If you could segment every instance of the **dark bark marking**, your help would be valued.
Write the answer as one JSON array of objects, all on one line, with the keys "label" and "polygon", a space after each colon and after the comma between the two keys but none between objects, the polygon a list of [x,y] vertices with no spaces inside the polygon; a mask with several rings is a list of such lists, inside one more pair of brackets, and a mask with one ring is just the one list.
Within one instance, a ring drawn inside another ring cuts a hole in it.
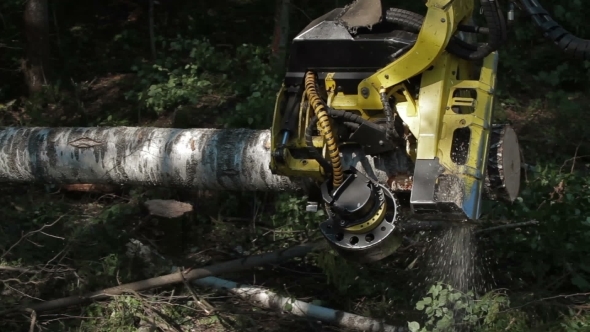
[{"label": "dark bark marking", "polygon": [[105,169],[106,168],[105,161],[106,152],[108,151],[108,132],[105,130],[101,130],[99,128],[95,134],[98,139],[106,143],[98,147],[95,147],[94,153],[96,154],[96,158],[98,158],[98,162],[100,162],[103,169]]},{"label": "dark bark marking", "polygon": [[[56,168],[59,159],[56,146],[58,142],[58,136],[57,138],[58,131],[50,129],[42,129],[37,135],[39,142],[35,147],[37,151],[37,156],[45,152],[45,154],[48,160],[48,165],[41,162],[40,158],[37,157],[36,163],[37,168],[40,172],[42,176],[41,178],[50,183],[51,179],[50,174],[52,170]],[[46,149],[45,151],[39,149],[39,145],[43,143],[43,137],[45,137]]]},{"label": "dark bark marking", "polygon": [[126,131],[124,128],[118,128],[116,131],[116,136],[122,139],[116,141],[115,148],[116,152],[115,167],[115,174],[118,174],[122,182],[128,182],[129,178],[125,170],[123,165],[126,159],[127,155],[126,149],[127,143],[127,135],[125,135]]},{"label": "dark bark marking", "polygon": [[7,159],[6,162],[8,169],[9,172],[13,172],[13,173],[17,171],[17,167],[15,159],[12,153],[10,153],[12,150],[11,146],[15,143],[14,142],[15,135],[10,136],[6,131],[4,136],[3,136],[1,141],[2,145],[2,150]]},{"label": "dark bark marking", "polygon": [[[227,184],[228,183],[232,184],[239,180],[239,176],[236,180],[236,175],[240,173],[238,172],[239,165],[236,165],[236,158],[234,150],[236,143],[237,145],[244,144],[245,137],[241,137],[239,130],[230,130],[228,131],[220,131],[216,136],[219,149],[217,153],[217,172],[215,172],[217,176],[217,180],[220,186],[224,189],[228,189]],[[241,161],[243,157],[237,158]],[[242,170],[247,172],[249,170]],[[244,175],[248,177],[248,174]]]},{"label": "dark bark marking", "polygon": [[88,137],[82,137],[80,138],[79,138],[69,142],[68,144],[74,147],[79,148],[87,148],[99,146],[105,143],[92,139]]}]

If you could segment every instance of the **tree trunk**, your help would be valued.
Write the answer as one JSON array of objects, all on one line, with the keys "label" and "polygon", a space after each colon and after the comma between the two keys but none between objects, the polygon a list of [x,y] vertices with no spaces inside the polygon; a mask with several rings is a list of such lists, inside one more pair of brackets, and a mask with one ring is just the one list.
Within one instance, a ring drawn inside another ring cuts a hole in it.
[{"label": "tree trunk", "polygon": [[154,0],[149,0],[149,30],[150,48],[151,52],[152,60],[155,61],[157,57],[156,50],[155,41],[154,12]]},{"label": "tree trunk", "polygon": [[[230,129],[188,129],[123,127],[77,128],[9,128],[0,129],[0,182],[40,182],[60,184],[68,183],[149,185],[211,190],[258,191],[295,191],[306,189],[309,184],[308,180],[291,178],[272,174],[269,168],[270,158],[270,130]],[[343,167],[352,166],[382,183],[391,185],[391,180],[399,171],[406,172],[409,168],[408,159],[403,151],[375,158],[365,156],[352,146],[342,145]]]},{"label": "tree trunk", "polygon": [[275,23],[272,46],[272,51],[274,66],[282,70],[285,64],[289,33],[289,18],[290,0],[276,0]]},{"label": "tree trunk", "polygon": [[26,83],[31,94],[41,91],[43,87],[47,82],[50,75],[50,54],[49,33],[48,29],[49,25],[49,13],[47,0],[27,0],[24,12],[25,33],[27,42],[26,47],[26,58],[23,62],[23,70]]}]

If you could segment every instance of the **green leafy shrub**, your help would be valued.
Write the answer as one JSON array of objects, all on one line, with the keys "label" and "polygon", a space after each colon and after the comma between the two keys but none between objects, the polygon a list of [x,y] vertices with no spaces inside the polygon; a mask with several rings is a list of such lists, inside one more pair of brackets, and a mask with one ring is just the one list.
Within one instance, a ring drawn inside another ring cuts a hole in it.
[{"label": "green leafy shrub", "polygon": [[428,296],[416,303],[416,309],[424,312],[427,318],[422,328],[418,322],[409,322],[408,326],[411,332],[437,332],[463,330],[473,330],[475,327],[482,326],[490,327],[497,323],[497,317],[501,310],[508,306],[510,302],[506,295],[498,292],[491,292],[487,294],[480,299],[476,299],[473,292],[463,293],[454,289],[449,285],[438,283],[432,286],[428,292]]},{"label": "green leafy shrub", "polygon": [[540,222],[538,226],[522,231],[499,232],[491,235],[492,244],[505,272],[511,272],[540,287],[553,283],[556,278],[561,281],[556,286],[583,291],[590,291],[590,264],[587,259],[590,255],[590,176],[580,173],[563,172],[559,167],[537,167],[538,173],[529,183],[515,203],[511,205],[498,205],[490,216],[495,219],[502,218],[515,221],[536,220]]},{"label": "green leafy shrub", "polygon": [[167,49],[166,55],[153,64],[140,64],[132,68],[137,74],[138,82],[137,89],[128,93],[127,98],[136,98],[144,109],[158,113],[173,110],[181,106],[198,106],[209,100],[216,100],[216,104],[207,106],[221,111],[222,122],[229,127],[254,127],[265,126],[269,124],[279,84],[278,76],[273,72],[267,58],[269,54],[266,48],[245,44],[236,48],[234,52],[225,52],[215,48],[205,39],[186,39],[178,37],[170,41],[162,40],[162,47]]}]

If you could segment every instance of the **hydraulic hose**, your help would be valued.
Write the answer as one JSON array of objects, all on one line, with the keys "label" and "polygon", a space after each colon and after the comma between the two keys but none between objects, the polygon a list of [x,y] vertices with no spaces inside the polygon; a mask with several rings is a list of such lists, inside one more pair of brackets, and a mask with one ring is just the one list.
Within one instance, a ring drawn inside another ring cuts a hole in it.
[{"label": "hydraulic hose", "polygon": [[560,24],[555,21],[537,0],[520,0],[522,6],[527,13],[531,16],[533,20],[543,33],[545,37],[553,42],[562,50],[567,54],[577,59],[590,60],[590,40],[579,38],[563,28]]},{"label": "hydraulic hose", "polygon": [[327,176],[332,174],[332,168],[330,164],[321,154],[315,147],[313,144],[313,128],[317,128],[318,118],[317,116],[313,116],[310,120],[310,122],[305,131],[305,138],[306,144],[311,155],[320,165],[323,169]]},{"label": "hydraulic hose", "polygon": [[388,141],[389,139],[390,141],[392,133],[396,138],[399,138],[399,134],[395,131],[393,120],[393,116],[394,116],[392,108],[390,103],[389,102],[385,89],[381,89],[379,93],[380,94],[380,98],[384,109],[384,111],[386,118],[386,137]]},{"label": "hydraulic hose", "polygon": [[[486,31],[489,36],[489,42],[478,47],[463,41],[455,37],[452,38],[447,46],[446,50],[452,54],[466,60],[478,60],[482,59],[499,48],[507,40],[507,26],[496,0],[480,0],[482,10],[484,14],[488,27]],[[386,13],[386,21],[391,23],[398,24],[410,29],[411,32],[419,33],[424,21],[424,16],[410,11],[397,8],[391,8]]]},{"label": "hydraulic hose", "polygon": [[[329,116],[342,120],[342,124],[351,130],[356,130],[363,124],[370,126],[378,130],[383,130],[382,127],[354,113],[330,108],[326,106],[327,111]],[[327,174],[332,173],[332,168],[330,164],[317,150],[313,144],[313,129],[317,128],[318,120],[318,116],[313,116],[305,130],[305,141],[311,155],[321,166]]]},{"label": "hydraulic hose", "polygon": [[308,71],[305,76],[304,84],[307,97],[318,119],[318,128],[325,141],[332,166],[332,183],[334,188],[339,187],[343,181],[343,172],[339,150],[334,135],[325,103],[323,102],[318,93],[316,87],[316,77],[314,73],[310,71]]}]

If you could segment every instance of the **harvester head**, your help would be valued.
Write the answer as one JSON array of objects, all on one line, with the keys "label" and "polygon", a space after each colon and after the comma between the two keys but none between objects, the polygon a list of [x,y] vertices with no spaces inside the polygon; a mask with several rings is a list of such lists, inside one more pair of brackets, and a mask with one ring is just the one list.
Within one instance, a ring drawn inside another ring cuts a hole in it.
[{"label": "harvester head", "polygon": [[460,39],[458,27],[470,21],[473,10],[473,0],[430,0],[426,17],[397,8],[384,11],[379,0],[358,0],[349,6],[335,9],[313,21],[293,39],[282,90],[278,94],[272,130],[272,155],[271,168],[275,174],[316,179],[317,187],[310,195],[326,210],[328,219],[319,226],[328,242],[345,258],[361,262],[377,261],[394,252],[401,243],[400,225],[409,221],[477,222],[481,214],[482,198],[515,200],[520,182],[520,152],[517,138],[509,125],[492,125],[492,115],[498,58],[494,48],[484,49]]}]

